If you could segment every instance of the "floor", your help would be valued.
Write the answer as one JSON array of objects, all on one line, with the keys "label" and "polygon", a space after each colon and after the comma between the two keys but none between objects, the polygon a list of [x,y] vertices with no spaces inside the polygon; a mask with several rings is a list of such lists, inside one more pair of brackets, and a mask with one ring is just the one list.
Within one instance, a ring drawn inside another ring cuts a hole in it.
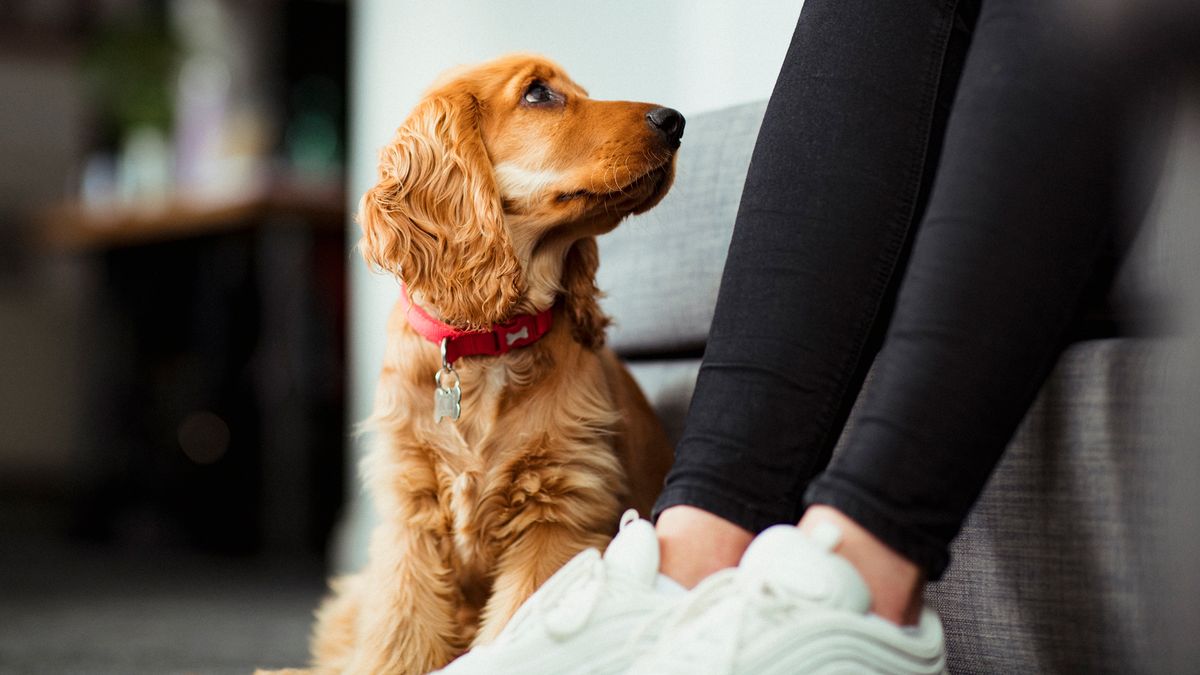
[{"label": "floor", "polygon": [[306,660],[306,641],[312,613],[324,590],[323,573],[316,561],[269,562],[209,557],[182,553],[145,555],[33,537],[0,542],[0,673],[116,675],[251,673],[257,667],[301,666]]}]

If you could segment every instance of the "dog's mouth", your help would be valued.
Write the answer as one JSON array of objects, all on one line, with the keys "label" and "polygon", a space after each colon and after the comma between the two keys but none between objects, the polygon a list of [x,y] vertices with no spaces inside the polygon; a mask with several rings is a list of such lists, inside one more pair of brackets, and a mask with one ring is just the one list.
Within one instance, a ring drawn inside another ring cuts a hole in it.
[{"label": "dog's mouth", "polygon": [[560,193],[556,198],[556,202],[563,203],[579,200],[602,207],[608,211],[624,211],[630,213],[641,213],[655,205],[665,194],[669,188],[674,175],[673,162],[669,159],[659,165],[654,167],[612,190],[600,191],[583,189]]}]

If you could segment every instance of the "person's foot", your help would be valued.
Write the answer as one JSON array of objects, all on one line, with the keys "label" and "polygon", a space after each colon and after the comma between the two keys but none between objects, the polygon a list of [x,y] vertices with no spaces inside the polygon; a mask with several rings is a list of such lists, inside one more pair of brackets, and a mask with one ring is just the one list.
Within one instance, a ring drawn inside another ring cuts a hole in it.
[{"label": "person's foot", "polygon": [[655,643],[628,672],[638,675],[688,674],[757,675],[804,673],[945,673],[944,639],[940,621],[933,610],[923,609],[915,626],[901,627],[870,613],[871,597],[860,575],[848,561],[832,552],[842,534],[834,525],[822,524],[807,534],[792,526],[774,526],[754,539],[738,567],[717,573],[700,583],[672,612]]},{"label": "person's foot", "polygon": [[721,517],[704,510],[687,505],[675,505],[667,508],[660,513],[655,524],[655,530],[659,540],[661,558],[660,571],[689,590],[705,578],[718,571],[736,566],[754,537],[753,533]]},{"label": "person's foot", "polygon": [[657,637],[653,615],[667,611],[681,598],[686,597],[681,587],[676,594],[659,590],[659,546],[653,526],[631,510],[622,517],[621,528],[603,556],[595,549],[584,550],[546,581],[522,606],[493,643],[474,648],[438,672],[447,675],[501,675],[508,672],[526,675],[593,675],[625,673],[637,655]]}]

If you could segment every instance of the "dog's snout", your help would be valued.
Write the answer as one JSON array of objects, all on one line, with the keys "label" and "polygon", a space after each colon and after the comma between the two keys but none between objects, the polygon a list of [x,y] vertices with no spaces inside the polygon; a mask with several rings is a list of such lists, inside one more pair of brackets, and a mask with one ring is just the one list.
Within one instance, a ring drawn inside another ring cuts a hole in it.
[{"label": "dog's snout", "polygon": [[678,147],[685,127],[685,117],[675,109],[661,107],[650,110],[645,116],[649,124],[663,134],[669,145],[673,148]]}]

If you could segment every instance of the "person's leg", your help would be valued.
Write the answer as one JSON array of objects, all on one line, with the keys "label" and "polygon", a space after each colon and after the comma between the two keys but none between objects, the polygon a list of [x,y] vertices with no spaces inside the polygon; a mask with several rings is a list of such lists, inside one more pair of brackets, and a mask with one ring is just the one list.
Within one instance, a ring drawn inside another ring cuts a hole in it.
[{"label": "person's leg", "polygon": [[655,647],[634,664],[633,673],[675,672],[674,664],[685,663],[689,672],[798,673],[838,665],[882,672],[944,673],[944,642],[937,614],[922,606],[922,582],[945,571],[948,546],[1056,358],[1080,308],[1080,301],[1112,242],[1117,135],[1122,110],[1110,84],[1123,78],[1064,45],[1056,4],[1029,0],[985,0],[946,132],[944,148],[927,211],[920,220],[892,319],[874,365],[875,375],[841,452],[806,492],[807,510],[797,527],[773,527],[754,539],[736,569],[715,573],[692,591],[694,600],[672,615]]},{"label": "person's leg", "polygon": [[804,488],[827,461],[882,335],[907,250],[913,222],[922,213],[978,2],[903,2],[871,0],[807,0],[762,125],[744,189],[705,356],[674,465],[655,511],[665,573],[688,586],[715,570],[735,564],[754,533],[774,523],[797,522]]},{"label": "person's leg", "polygon": [[[802,529],[831,518],[854,534],[840,549],[851,560],[905,559],[931,579],[939,578],[948,563],[948,549],[1000,456],[1055,361],[1080,308],[1080,300],[1111,240],[1116,188],[1115,157],[1121,110],[1107,83],[1120,79],[1065,45],[1055,3],[1015,0],[985,1],[946,132],[944,151],[927,210],[921,221],[891,323],[875,363],[875,375],[842,451],[808,489],[805,502],[814,505],[802,522]],[[879,576],[871,592],[888,606],[875,609],[893,620],[911,620],[920,603],[921,579],[900,584]]]}]

